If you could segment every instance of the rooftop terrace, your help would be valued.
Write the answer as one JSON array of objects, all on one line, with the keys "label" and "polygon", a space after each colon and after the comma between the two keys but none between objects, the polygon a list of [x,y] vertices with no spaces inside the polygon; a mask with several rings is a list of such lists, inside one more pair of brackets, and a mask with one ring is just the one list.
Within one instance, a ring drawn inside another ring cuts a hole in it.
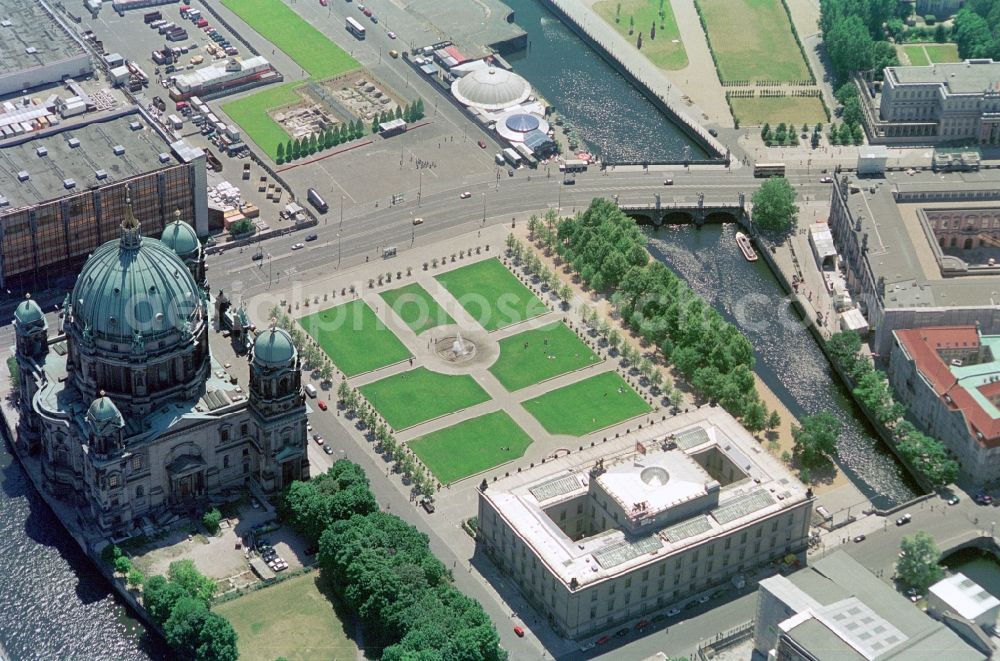
[{"label": "rooftop terrace", "polygon": [[7,211],[80,192],[88,188],[107,185],[176,163],[170,147],[150,125],[146,118],[134,108],[111,115],[102,115],[77,123],[63,123],[53,130],[24,136],[19,142],[10,143],[0,150],[0,193],[8,202]]},{"label": "rooftop terrace", "polygon": [[0,0],[0,76],[24,71],[87,54],[86,50],[50,12],[46,6],[36,0]]}]

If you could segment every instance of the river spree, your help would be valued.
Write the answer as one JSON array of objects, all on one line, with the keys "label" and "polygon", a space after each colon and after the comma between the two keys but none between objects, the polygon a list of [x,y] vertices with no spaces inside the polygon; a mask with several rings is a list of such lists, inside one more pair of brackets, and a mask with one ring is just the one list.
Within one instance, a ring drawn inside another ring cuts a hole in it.
[{"label": "river spree", "polygon": [[707,154],[643,95],[574,33],[536,0],[504,0],[515,12],[514,21],[528,33],[529,46],[526,50],[505,54],[517,73],[525,77],[556,110],[571,123],[579,137],[594,153],[610,161],[651,161],[682,160],[686,148],[691,159],[706,158]]},{"label": "river spree", "polygon": [[0,573],[0,648],[11,660],[96,659],[167,659],[168,650],[162,641],[149,635],[141,624],[132,618],[129,609],[114,597],[111,587],[77,546],[36,492],[17,460],[0,443],[0,554],[3,558]]},{"label": "river spree", "polygon": [[691,225],[668,226],[651,232],[650,250],[653,254],[685,279],[691,287],[745,334],[754,346],[757,373],[796,418],[828,409],[842,421],[843,428],[838,447],[840,466],[863,493],[878,507],[907,500],[917,494],[916,487],[894,457],[870,431],[851,400],[835,378],[825,357],[786,299],[781,286],[763,260],[751,264],[743,258],[735,243],[736,224],[703,226],[700,230]]}]

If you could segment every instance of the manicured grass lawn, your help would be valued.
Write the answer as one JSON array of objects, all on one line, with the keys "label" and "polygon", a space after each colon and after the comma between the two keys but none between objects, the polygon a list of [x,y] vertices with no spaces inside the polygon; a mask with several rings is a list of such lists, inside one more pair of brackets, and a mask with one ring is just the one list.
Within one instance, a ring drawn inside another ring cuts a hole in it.
[{"label": "manicured grass lawn", "polygon": [[362,299],[349,302],[300,319],[300,324],[320,345],[341,371],[350,376],[377,369],[410,358],[410,353],[402,343],[376,316],[369,306]]},{"label": "manicured grass lawn", "polygon": [[[670,70],[680,69],[686,66],[688,61],[673,11],[669,0],[662,0],[664,16],[661,20],[659,13],[661,0],[602,0],[593,5],[593,9],[610,25],[635,45],[639,32],[643,38],[641,52],[652,62],[659,67]],[[629,35],[630,19],[634,19],[634,34]],[[655,38],[649,38],[653,33],[651,29],[655,23]],[[616,14],[619,19],[616,24]]]},{"label": "manicured grass lawn", "polygon": [[529,290],[497,259],[488,259],[435,276],[437,280],[455,297],[465,310],[489,332],[541,315],[548,311],[544,304]]},{"label": "manicured grass lawn", "polygon": [[930,60],[933,64],[942,63],[951,63],[960,62],[961,59],[958,53],[957,44],[950,43],[944,44],[929,44],[924,47]]},{"label": "manicured grass lawn", "polygon": [[810,79],[809,70],[792,34],[790,20],[780,0],[696,0],[706,23],[710,46],[714,52],[722,81],[759,80],[784,81],[801,81]]},{"label": "manicured grass lawn", "polygon": [[276,0],[222,0],[223,4],[237,15],[268,41],[283,51],[314,79],[326,79],[361,67],[357,61],[285,4]]},{"label": "manicured grass lawn", "polygon": [[772,129],[780,123],[791,123],[800,128],[803,123],[811,127],[827,121],[820,99],[815,97],[790,97],[731,98],[730,101],[734,115],[739,121],[741,126],[755,126],[762,125],[766,122],[771,124]]},{"label": "manicured grass lawn", "polygon": [[383,292],[381,296],[398,316],[417,334],[437,326],[454,324],[455,322],[428,292],[418,282],[403,287]]},{"label": "manicured grass lawn", "polygon": [[499,358],[489,369],[508,391],[515,391],[555,376],[562,374],[599,362],[598,356],[571,330],[561,321],[538,329],[526,331],[501,340]]},{"label": "manicured grass lawn", "polygon": [[902,48],[908,59],[911,66],[925,66],[930,64],[930,61],[924,49],[924,45],[904,45]]},{"label": "manicured grass lawn", "polygon": [[259,147],[267,152],[272,159],[276,159],[276,151],[278,144],[287,142],[290,137],[279,124],[274,121],[268,113],[269,110],[296,103],[302,99],[294,90],[301,85],[299,81],[273,87],[269,87],[250,95],[222,105],[222,110],[235,122],[240,126]]},{"label": "manicured grass lawn", "polygon": [[499,411],[465,421],[458,424],[426,435],[411,441],[407,444],[442,484],[450,483],[522,456],[532,440],[522,428],[504,411]]},{"label": "manicured grass lawn", "polygon": [[650,411],[650,406],[615,372],[607,372],[550,392],[522,403],[525,409],[535,417],[549,433],[581,436]]},{"label": "manicured grass lawn", "polygon": [[393,429],[401,430],[431,419],[487,401],[490,397],[471,376],[465,375],[456,376],[440,374],[421,367],[359,387],[360,392],[381,414]]},{"label": "manicured grass lawn", "polygon": [[358,655],[358,648],[348,636],[330,601],[316,585],[322,582],[317,572],[311,572],[215,606],[213,610],[230,621],[238,636],[238,650],[241,659],[252,661],[272,661],[280,656],[293,661],[308,661],[314,659],[355,659]]}]

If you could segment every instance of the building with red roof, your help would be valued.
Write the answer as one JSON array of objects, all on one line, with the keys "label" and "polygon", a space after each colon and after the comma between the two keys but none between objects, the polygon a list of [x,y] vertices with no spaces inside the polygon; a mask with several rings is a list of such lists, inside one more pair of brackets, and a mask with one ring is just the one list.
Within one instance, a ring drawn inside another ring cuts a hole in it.
[{"label": "building with red roof", "polygon": [[947,445],[959,461],[963,474],[980,484],[1000,478],[1000,352],[1000,336],[982,335],[977,325],[963,325],[896,330],[890,360],[889,378],[899,400],[908,406],[910,416],[927,433],[939,439]]}]

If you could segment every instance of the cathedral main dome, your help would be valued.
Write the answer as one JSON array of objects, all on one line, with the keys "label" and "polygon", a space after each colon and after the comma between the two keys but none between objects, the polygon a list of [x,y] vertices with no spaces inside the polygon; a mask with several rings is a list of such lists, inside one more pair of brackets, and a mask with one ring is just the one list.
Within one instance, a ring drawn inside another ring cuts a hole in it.
[{"label": "cathedral main dome", "polygon": [[147,338],[189,327],[201,307],[200,290],[188,268],[172,247],[158,240],[139,236],[137,223],[129,207],[123,226],[123,235],[119,241],[109,241],[98,248],[86,262],[75,284],[71,298],[73,322],[83,334],[111,342],[134,342],[137,337]]}]

